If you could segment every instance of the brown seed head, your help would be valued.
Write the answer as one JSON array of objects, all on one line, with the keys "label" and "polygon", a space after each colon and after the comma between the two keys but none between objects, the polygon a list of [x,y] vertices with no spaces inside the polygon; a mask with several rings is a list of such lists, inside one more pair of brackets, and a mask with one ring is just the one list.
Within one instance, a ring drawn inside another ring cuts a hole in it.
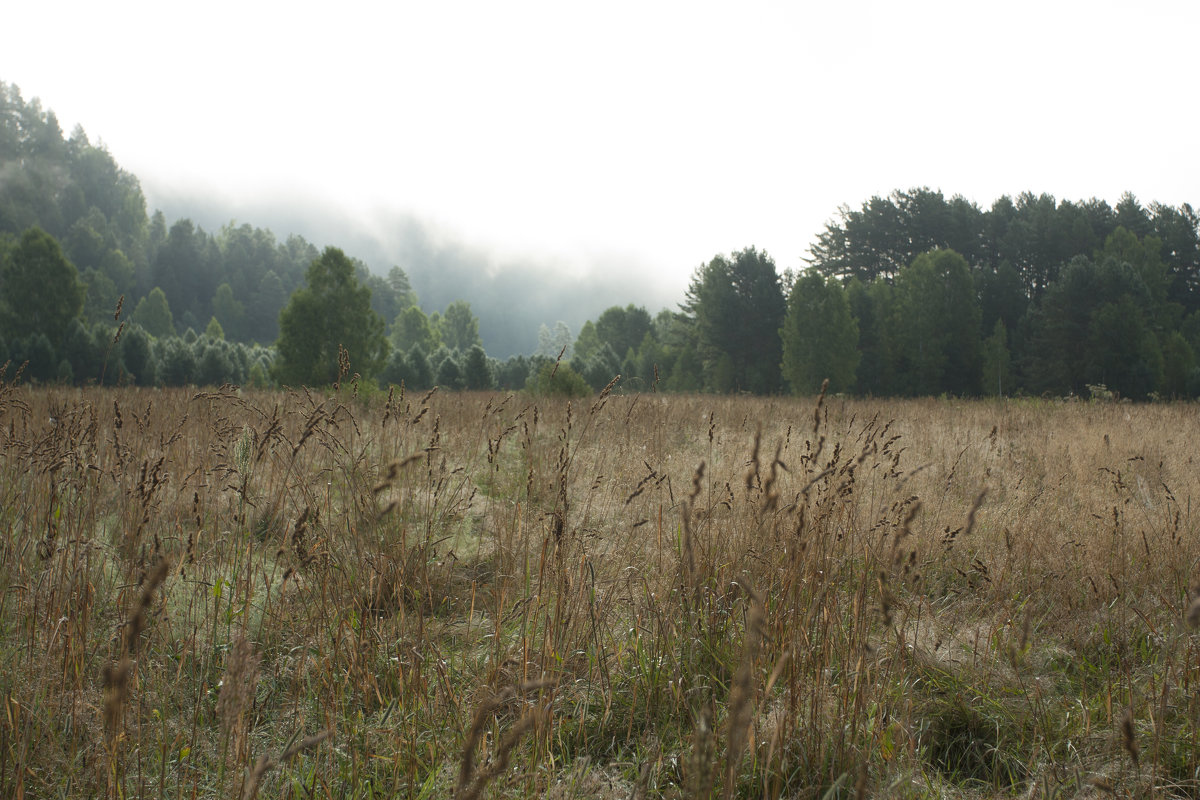
[{"label": "brown seed head", "polygon": [[1130,756],[1134,764],[1135,768],[1139,768],[1139,748],[1135,738],[1134,720],[1133,713],[1131,708],[1126,708],[1121,718],[1120,725],[1123,747]]}]

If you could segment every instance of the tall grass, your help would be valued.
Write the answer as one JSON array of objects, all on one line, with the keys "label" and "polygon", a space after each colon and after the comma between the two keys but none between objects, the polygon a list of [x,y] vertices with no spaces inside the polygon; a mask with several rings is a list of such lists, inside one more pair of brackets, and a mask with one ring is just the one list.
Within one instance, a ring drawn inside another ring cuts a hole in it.
[{"label": "tall grass", "polygon": [[331,394],[0,387],[0,797],[757,797],[1200,796],[1198,536],[1191,513],[1200,425],[1191,406],[633,396],[608,394],[576,403],[520,395],[454,394],[359,396],[353,381]]}]

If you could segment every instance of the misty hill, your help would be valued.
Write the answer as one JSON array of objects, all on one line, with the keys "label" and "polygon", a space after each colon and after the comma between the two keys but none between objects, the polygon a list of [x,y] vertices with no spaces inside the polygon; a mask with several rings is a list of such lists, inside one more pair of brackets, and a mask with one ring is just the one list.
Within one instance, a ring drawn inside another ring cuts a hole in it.
[{"label": "misty hill", "polygon": [[[54,114],[36,100],[24,101],[18,87],[0,82],[0,233],[15,236],[35,225],[57,238],[89,288],[85,314],[93,322],[109,317],[122,294],[131,308],[156,287],[162,288],[180,334],[189,328],[202,331],[209,320],[218,317],[230,339],[270,345],[276,335],[278,314],[289,294],[302,283],[304,269],[324,246],[338,246],[377,276],[372,289],[386,292],[383,278],[394,265],[404,269],[425,312],[443,311],[453,301],[466,300],[479,320],[480,335],[488,354],[499,359],[536,350],[539,327],[563,321],[575,332],[607,307],[635,301],[653,308],[674,306],[683,296],[656,292],[645,284],[646,266],[597,257],[583,270],[551,257],[517,258],[500,256],[401,214],[363,219],[321,203],[282,196],[250,201],[200,194],[187,186],[155,186],[145,193],[140,179],[121,167],[104,147],[92,144],[81,126],[65,137]],[[387,316],[388,298],[380,298],[380,310]]]},{"label": "misty hill", "polygon": [[597,255],[582,274],[573,266],[542,255],[520,259],[502,256],[438,232],[414,217],[396,214],[368,219],[358,219],[336,208],[288,198],[247,202],[198,195],[152,184],[147,187],[151,202],[170,219],[190,219],[206,229],[217,230],[235,220],[275,231],[297,234],[320,248],[333,244],[366,264],[374,274],[383,276],[395,264],[405,270],[425,312],[442,311],[454,300],[467,300],[479,320],[480,334],[489,355],[502,359],[518,354],[530,354],[537,349],[539,327],[563,321],[577,334],[586,320],[595,318],[606,308],[635,301],[652,309],[673,308],[682,300],[683,286],[675,293],[660,292],[637,279],[646,265],[617,262],[616,258]]}]

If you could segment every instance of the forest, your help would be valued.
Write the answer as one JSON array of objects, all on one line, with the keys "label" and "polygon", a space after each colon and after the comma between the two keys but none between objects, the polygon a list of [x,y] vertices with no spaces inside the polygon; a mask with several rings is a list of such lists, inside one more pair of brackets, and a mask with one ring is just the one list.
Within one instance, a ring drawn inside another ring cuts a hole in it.
[{"label": "forest", "polygon": [[780,272],[770,255],[752,246],[716,256],[696,269],[681,306],[652,313],[633,296],[573,331],[562,321],[541,324],[536,352],[500,359],[489,356],[474,310],[462,299],[439,309],[423,307],[409,279],[423,264],[393,265],[382,275],[351,254],[243,223],[208,232],[187,218],[168,220],[161,211],[150,212],[139,182],[78,126],[66,137],[54,113],[0,81],[0,359],[10,379],[81,385],[319,385],[357,376],[362,385],[402,384],[411,389],[520,389],[581,395],[598,392],[620,375],[614,390],[814,395],[828,378],[830,392],[867,396],[1016,395],[1188,398],[1200,395],[1200,220],[1190,205],[1143,204],[1129,192],[1114,207],[1103,200],[1058,200],[1047,193],[1000,197],[987,208],[931,188],[912,188],[838,209],[809,251],[805,270]]}]

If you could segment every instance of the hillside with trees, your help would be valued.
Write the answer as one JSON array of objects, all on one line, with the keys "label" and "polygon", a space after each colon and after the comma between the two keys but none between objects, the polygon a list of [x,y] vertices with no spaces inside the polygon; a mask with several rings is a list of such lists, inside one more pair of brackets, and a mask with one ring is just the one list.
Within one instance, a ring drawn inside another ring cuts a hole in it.
[{"label": "hillside with trees", "polygon": [[[10,361],[9,378],[24,364],[23,377],[41,382],[165,385],[230,383],[260,385],[271,383],[282,314],[298,292],[308,288],[306,275],[323,253],[298,234],[279,240],[271,230],[231,222],[210,233],[187,218],[170,221],[160,212],[149,213],[137,178],[119,167],[105,147],[92,144],[80,126],[65,137],[55,115],[37,100],[25,101],[17,87],[0,82],[0,319],[0,364]],[[363,287],[371,309],[388,332],[398,329],[397,320],[428,329],[432,338],[424,344],[436,370],[450,357],[464,359],[478,342],[478,325],[468,304],[459,302],[425,316],[405,270],[395,265],[384,275],[373,274],[361,260],[349,258],[355,284]],[[365,376],[397,365],[374,353],[351,367]]]},{"label": "hillside with trees", "polygon": [[830,391],[876,396],[1116,393],[1133,399],[1200,395],[1200,221],[1191,206],[1144,205],[1128,193],[1114,207],[1102,200],[1068,201],[1031,193],[997,199],[988,208],[926,188],[903,190],[840,209],[817,238],[802,273],[780,273],[770,255],[753,247],[715,256],[695,271],[680,308],[653,313],[636,300],[612,306],[575,332],[563,321],[541,324],[536,351],[500,360],[490,357],[477,314],[463,298],[426,310],[414,289],[414,279],[398,264],[379,275],[352,254],[235,221],[208,232],[188,218],[168,220],[160,210],[149,214],[140,183],[79,127],[65,137],[53,112],[0,82],[0,364],[8,362],[7,376],[42,382],[166,385],[237,383],[256,386],[334,382],[344,373],[415,389],[517,389],[527,386],[569,393],[597,392],[620,374],[619,391],[814,394],[828,378]]}]

